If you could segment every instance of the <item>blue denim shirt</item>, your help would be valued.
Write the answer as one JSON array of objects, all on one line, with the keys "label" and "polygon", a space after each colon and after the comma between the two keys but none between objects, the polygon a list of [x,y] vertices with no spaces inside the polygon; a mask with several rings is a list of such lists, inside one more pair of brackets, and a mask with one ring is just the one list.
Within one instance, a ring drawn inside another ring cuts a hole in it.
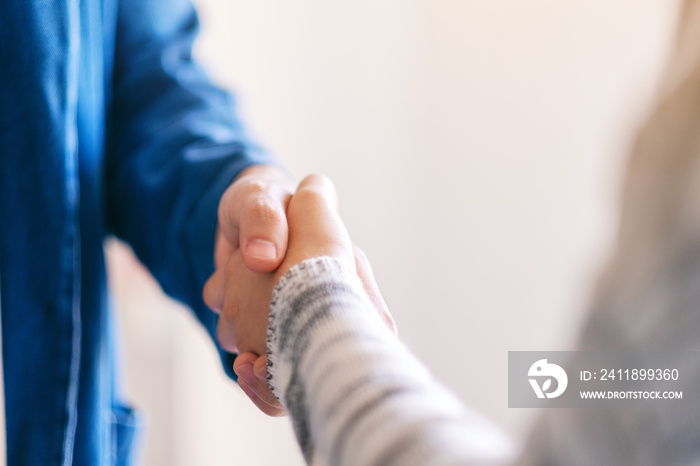
[{"label": "blue denim shirt", "polygon": [[196,14],[187,0],[21,0],[0,2],[0,271],[8,465],[127,464],[136,419],[115,393],[113,336],[106,294],[103,248],[104,236],[114,234],[128,242],[169,294],[189,305],[212,335],[216,324],[216,316],[203,305],[201,287],[213,268],[212,256],[217,204],[222,192],[245,166],[271,161],[248,140],[234,115],[232,97],[213,86],[191,58],[191,47],[198,28]]}]

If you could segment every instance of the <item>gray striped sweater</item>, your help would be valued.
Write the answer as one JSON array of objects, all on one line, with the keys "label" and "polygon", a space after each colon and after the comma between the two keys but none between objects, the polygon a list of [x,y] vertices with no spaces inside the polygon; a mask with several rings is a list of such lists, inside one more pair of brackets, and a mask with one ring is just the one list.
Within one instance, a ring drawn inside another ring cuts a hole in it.
[{"label": "gray striped sweater", "polygon": [[495,464],[502,462],[510,451],[507,439],[486,420],[467,410],[435,380],[387,328],[367,298],[354,271],[344,269],[338,261],[325,257],[305,261],[291,269],[278,283],[271,302],[268,332],[268,371],[273,392],[283,403],[290,413],[297,437],[307,462],[315,464],[348,465],[420,465]]}]

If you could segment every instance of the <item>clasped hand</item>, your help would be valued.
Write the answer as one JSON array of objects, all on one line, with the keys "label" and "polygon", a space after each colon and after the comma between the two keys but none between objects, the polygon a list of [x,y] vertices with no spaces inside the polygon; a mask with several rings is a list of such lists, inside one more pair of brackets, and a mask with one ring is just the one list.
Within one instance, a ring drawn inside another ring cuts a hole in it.
[{"label": "clasped hand", "polygon": [[239,385],[255,405],[267,415],[284,415],[284,408],[271,392],[267,383],[266,360],[266,339],[270,300],[274,286],[291,267],[307,259],[323,256],[332,257],[357,272],[371,301],[389,326],[395,331],[394,323],[380,294],[366,257],[351,241],[348,233],[337,211],[337,199],[334,187],[329,179],[320,175],[310,175],[303,180],[292,195],[289,182],[271,167],[254,167],[234,182],[222,198],[219,208],[219,229],[215,253],[216,271],[204,286],[204,299],[207,305],[220,315],[217,332],[220,343],[225,350],[239,354],[234,364],[234,370],[239,378]]}]

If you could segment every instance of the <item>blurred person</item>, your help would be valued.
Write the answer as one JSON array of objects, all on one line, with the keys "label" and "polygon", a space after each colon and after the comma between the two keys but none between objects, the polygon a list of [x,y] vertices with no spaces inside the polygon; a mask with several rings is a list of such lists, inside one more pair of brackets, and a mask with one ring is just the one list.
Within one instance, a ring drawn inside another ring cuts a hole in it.
[{"label": "blurred person", "polygon": [[[222,312],[219,334],[224,345],[250,348],[233,364],[243,390],[264,411],[270,411],[278,399],[291,415],[300,447],[308,463],[343,465],[511,464],[524,465],[695,465],[700,459],[700,417],[694,409],[664,407],[548,410],[537,422],[523,451],[514,459],[510,445],[494,427],[465,408],[443,389],[385,327],[357,274],[368,276],[366,262],[353,258],[351,242],[335,208],[335,195],[328,180],[315,176],[304,180],[288,205],[289,242],[287,254],[279,269],[271,274],[257,274],[245,269],[241,256],[234,254],[227,266],[238,279],[225,283],[231,292],[207,295],[207,301]],[[679,39],[657,105],[636,139],[626,176],[616,248],[598,286],[596,298],[578,345],[580,350],[699,350],[700,292],[700,0],[688,0],[682,9]],[[700,384],[700,361],[679,361],[686,379]],[[245,290],[252,299],[245,307],[230,299]],[[276,399],[265,397],[270,386]],[[270,302],[266,309],[260,309],[260,302]]]},{"label": "blurred person", "polygon": [[[192,45],[199,29],[196,13],[188,0],[140,0],[60,1],[25,0],[0,4],[0,279],[4,410],[5,436],[0,437],[0,453],[11,465],[132,464],[131,449],[139,419],[118,392],[114,328],[109,310],[105,278],[103,240],[112,233],[128,243],[167,293],[190,306],[209,333],[214,334],[218,317],[205,307],[200,293],[207,278],[214,270],[214,256],[219,264],[234,251],[239,251],[250,269],[260,272],[275,270],[284,256],[287,240],[285,205],[294,186],[268,153],[251,141],[236,115],[232,97],[212,84],[192,57]],[[232,377],[233,355],[221,350],[224,367]]]}]

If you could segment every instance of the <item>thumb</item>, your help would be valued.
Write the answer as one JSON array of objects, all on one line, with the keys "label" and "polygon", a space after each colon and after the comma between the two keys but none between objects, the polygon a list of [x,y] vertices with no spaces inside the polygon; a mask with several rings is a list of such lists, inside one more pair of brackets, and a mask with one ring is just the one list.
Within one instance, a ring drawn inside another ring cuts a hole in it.
[{"label": "thumb", "polygon": [[288,226],[283,202],[267,193],[260,196],[255,196],[245,203],[241,213],[240,228],[240,245],[244,263],[252,271],[262,273],[273,271],[278,267],[285,255],[288,239]]},{"label": "thumb", "polygon": [[322,256],[330,256],[345,262],[354,269],[355,265],[351,242],[347,231],[337,211],[337,197],[334,186],[330,179],[322,175],[314,174],[306,177],[299,185],[289,204],[287,211],[287,217],[289,225],[289,244],[285,263],[291,266],[306,259]]},{"label": "thumb", "polygon": [[275,270],[284,258],[286,252],[288,231],[286,217],[286,207],[291,194],[291,182],[279,169],[269,166],[255,166],[247,169],[229,188],[224,194],[219,205],[219,226],[223,235],[235,250],[240,248],[245,265],[254,272],[263,273]]}]

